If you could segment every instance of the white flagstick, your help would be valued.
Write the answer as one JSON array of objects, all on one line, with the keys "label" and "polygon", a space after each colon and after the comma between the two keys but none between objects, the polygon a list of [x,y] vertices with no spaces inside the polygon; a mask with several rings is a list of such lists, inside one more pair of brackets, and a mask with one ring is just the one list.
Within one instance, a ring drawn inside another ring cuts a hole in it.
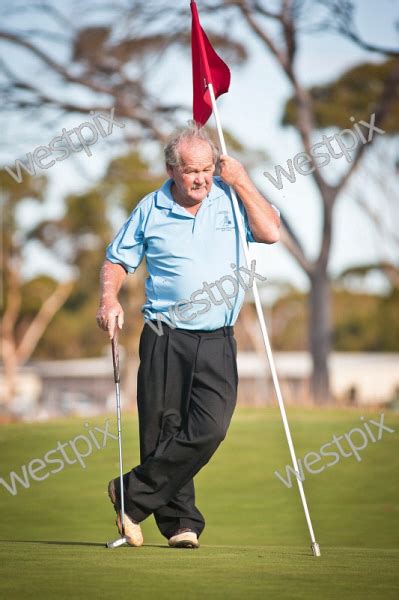
[{"label": "white flagstick", "polygon": [[[300,495],[311,539],[311,548],[314,556],[320,556],[321,555],[319,546],[315,539],[314,533],[303,487],[293,444],[287,419],[283,400],[276,371],[271,348],[259,296],[256,282],[254,279],[253,284],[253,292],[257,314],[259,320],[265,347],[270,367],[274,387],[280,410],[293,466],[295,471]],[[241,242],[248,268],[250,268],[250,256],[236,194],[234,189],[230,186],[233,207],[238,227]],[[212,84],[210,82],[208,86],[219,139],[223,155],[227,155],[227,151],[219,117],[216,101]]]}]

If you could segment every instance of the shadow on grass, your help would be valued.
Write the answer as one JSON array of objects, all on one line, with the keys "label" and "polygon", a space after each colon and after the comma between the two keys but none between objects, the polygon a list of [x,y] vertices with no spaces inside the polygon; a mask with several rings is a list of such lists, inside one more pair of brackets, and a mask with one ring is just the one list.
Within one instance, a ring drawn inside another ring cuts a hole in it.
[{"label": "shadow on grass", "polygon": [[19,540],[1,539],[0,542],[9,543],[24,543],[47,544],[61,545],[84,546],[100,546],[98,547],[104,546],[105,548],[105,544],[91,542],[57,541],[51,540],[53,541],[45,540]]},{"label": "shadow on grass", "polygon": [[[42,540],[18,540],[4,539],[0,539],[0,543],[30,543],[39,544],[58,545],[81,546],[88,546],[101,547],[106,548],[106,543],[84,542],[74,541]],[[147,544],[141,548],[149,547],[154,548],[167,549],[172,549],[167,546],[159,544]],[[125,548],[131,548],[127,545],[121,546]]]},{"label": "shadow on grass", "polygon": [[[46,540],[22,540],[0,539],[0,543],[29,543],[45,545],[78,546],[100,547],[109,550],[105,543],[70,541]],[[274,547],[267,547],[262,547],[263,550],[271,552],[282,557],[293,556],[309,557],[314,558],[310,551],[302,550],[295,548],[291,549],[287,548],[288,552],[283,552],[282,554]],[[238,546],[215,545],[203,545],[200,547],[204,550],[216,550],[218,549],[222,551],[230,550],[237,551]],[[172,551],[173,550],[182,550],[182,548],[172,548],[165,544],[145,544],[139,548],[141,552],[147,548],[153,548]],[[240,549],[251,550],[255,552],[260,551],[259,547],[244,546]],[[131,548],[136,551],[137,549],[126,544],[120,547],[126,549]],[[199,550],[190,548],[184,550]],[[119,548],[115,548],[112,550],[119,550]]]}]

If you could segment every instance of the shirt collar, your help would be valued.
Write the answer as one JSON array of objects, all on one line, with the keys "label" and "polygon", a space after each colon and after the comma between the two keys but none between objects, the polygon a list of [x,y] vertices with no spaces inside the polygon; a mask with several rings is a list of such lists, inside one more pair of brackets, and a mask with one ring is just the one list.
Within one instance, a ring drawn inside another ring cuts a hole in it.
[{"label": "shirt collar", "polygon": [[[179,206],[174,200],[171,191],[172,179],[167,179],[164,183],[161,188],[157,191],[156,202],[157,206],[174,210],[174,207]],[[214,177],[212,186],[210,192],[203,201],[204,203],[209,204],[213,203],[216,199],[224,195],[225,191],[222,186],[224,185],[220,177]]]}]

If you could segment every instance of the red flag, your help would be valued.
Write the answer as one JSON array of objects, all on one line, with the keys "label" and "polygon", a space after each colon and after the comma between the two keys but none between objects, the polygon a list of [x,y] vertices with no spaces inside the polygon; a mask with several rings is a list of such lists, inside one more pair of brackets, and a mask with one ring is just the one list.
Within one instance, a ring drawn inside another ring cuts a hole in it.
[{"label": "red flag", "polygon": [[212,82],[215,98],[217,98],[228,91],[230,83],[230,71],[228,67],[215,51],[209,41],[200,24],[196,3],[192,0],[191,2],[192,22],[192,61],[193,85],[193,119],[200,124],[204,126],[212,113],[212,108],[208,85]]}]

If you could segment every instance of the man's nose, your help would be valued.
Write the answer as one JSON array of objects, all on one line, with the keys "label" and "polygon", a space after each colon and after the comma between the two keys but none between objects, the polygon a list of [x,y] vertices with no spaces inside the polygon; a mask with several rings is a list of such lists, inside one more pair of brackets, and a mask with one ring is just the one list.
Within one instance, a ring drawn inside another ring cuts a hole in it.
[{"label": "man's nose", "polygon": [[204,175],[200,173],[197,173],[194,182],[197,185],[202,185],[204,182]]}]

